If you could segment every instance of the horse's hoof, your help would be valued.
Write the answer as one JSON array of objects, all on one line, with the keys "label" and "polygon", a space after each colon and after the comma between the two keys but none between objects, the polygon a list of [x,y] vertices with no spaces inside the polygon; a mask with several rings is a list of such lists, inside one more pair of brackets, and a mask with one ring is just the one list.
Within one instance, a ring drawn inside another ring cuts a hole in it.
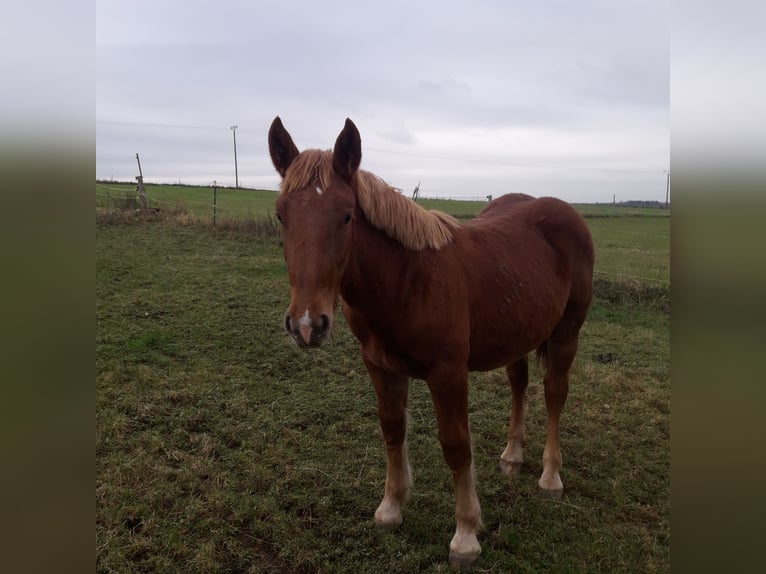
[{"label": "horse's hoof", "polygon": [[502,473],[507,476],[513,476],[519,472],[523,463],[521,461],[517,461],[511,462],[501,459],[499,463],[499,468]]},{"label": "horse's hoof", "polygon": [[563,483],[557,488],[546,488],[541,484],[539,482],[540,491],[541,495],[546,498],[553,499],[559,499],[562,497],[563,489]]},{"label": "horse's hoof", "polygon": [[557,499],[561,497],[564,486],[558,473],[559,472],[551,473],[544,473],[538,481],[538,485],[541,490],[541,493],[547,498]]},{"label": "horse's hoof", "polygon": [[387,522],[375,520],[374,523],[377,529],[382,532],[387,533],[391,533],[396,531],[401,525],[403,521],[395,522],[397,521]]},{"label": "horse's hoof", "polygon": [[379,506],[374,515],[374,522],[377,528],[384,532],[392,532],[398,529],[404,520],[399,506],[391,503],[385,499],[384,499]]},{"label": "horse's hoof", "polygon": [[449,557],[449,563],[451,568],[460,572],[469,572],[472,566],[479,557],[480,553],[460,554],[450,552]]}]

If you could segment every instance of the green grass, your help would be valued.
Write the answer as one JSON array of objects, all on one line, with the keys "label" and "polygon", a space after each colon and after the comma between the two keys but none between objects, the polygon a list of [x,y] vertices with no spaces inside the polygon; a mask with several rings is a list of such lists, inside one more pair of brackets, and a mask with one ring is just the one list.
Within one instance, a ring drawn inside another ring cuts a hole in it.
[{"label": "green grass", "polygon": [[[383,492],[385,460],[373,393],[354,340],[339,314],[330,343],[308,353],[290,343],[281,326],[290,291],[278,239],[258,239],[240,231],[178,221],[135,221],[131,224],[96,224],[96,562],[97,572],[447,572],[447,550],[454,528],[454,502],[450,475],[439,449],[433,411],[424,382],[411,383],[409,448],[416,484],[400,530],[392,535],[376,531],[371,518]],[[653,572],[669,570],[669,421],[670,415],[669,316],[650,305],[630,304],[631,298],[597,296],[583,331],[563,421],[562,439],[564,494],[559,502],[540,497],[535,483],[541,471],[545,411],[539,371],[531,372],[526,463],[520,475],[508,480],[496,468],[506,438],[510,393],[502,371],[471,374],[470,418],[485,529],[480,536],[483,551],[476,572]]]},{"label": "green grass", "polygon": [[585,218],[591,231],[596,249],[596,276],[643,281],[666,286],[670,284],[670,217],[611,217],[607,218]]},{"label": "green grass", "polygon": [[622,207],[624,206],[597,204],[572,204],[584,217],[589,218],[622,217],[647,217],[664,218],[669,219],[670,215],[670,211],[666,209],[656,208]]},{"label": "green grass", "polygon": [[461,220],[472,218],[480,212],[487,204],[487,202],[479,201],[470,201],[443,199],[429,199],[426,198],[417,200],[417,203],[430,210],[438,210],[449,214]]},{"label": "green grass", "polygon": [[[200,217],[212,219],[213,209],[213,187],[176,185],[158,185],[148,184],[144,186],[148,207],[154,207],[166,210],[181,206],[190,214]],[[261,190],[225,188],[217,187],[216,214],[218,218],[251,218],[274,213],[274,204],[277,192]],[[132,198],[137,197],[135,184],[113,183],[96,183],[96,207],[114,207],[114,199],[127,197]]]}]

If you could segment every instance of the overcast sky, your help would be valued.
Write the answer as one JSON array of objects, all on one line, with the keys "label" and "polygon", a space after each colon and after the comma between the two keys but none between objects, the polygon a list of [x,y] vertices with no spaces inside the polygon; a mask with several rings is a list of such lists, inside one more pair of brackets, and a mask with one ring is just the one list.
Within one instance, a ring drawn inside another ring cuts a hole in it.
[{"label": "overcast sky", "polygon": [[97,0],[96,125],[96,175],[98,179],[132,180],[137,173],[135,154],[139,152],[146,181],[234,185],[233,124],[236,130],[239,182],[242,187],[277,188],[279,180],[268,156],[267,128],[278,114],[300,148],[331,148],[347,116],[361,130],[364,167],[409,194],[419,181],[422,195],[477,198],[516,191],[586,202],[637,199],[664,200],[669,156],[669,17],[667,1],[547,1],[543,2],[414,0],[377,2],[184,0],[114,2]]}]

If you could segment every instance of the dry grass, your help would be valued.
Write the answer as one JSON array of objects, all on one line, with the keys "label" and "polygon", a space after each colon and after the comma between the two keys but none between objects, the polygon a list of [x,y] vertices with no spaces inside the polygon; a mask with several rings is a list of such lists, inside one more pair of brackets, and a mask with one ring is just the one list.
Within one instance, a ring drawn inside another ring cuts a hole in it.
[{"label": "dry grass", "polygon": [[96,223],[106,225],[131,225],[151,223],[156,223],[173,226],[207,229],[212,228],[221,231],[231,231],[245,234],[254,238],[278,238],[280,234],[277,220],[271,214],[267,214],[253,217],[217,217],[214,223],[212,218],[191,214],[182,204],[171,208],[161,208],[157,207],[142,209],[127,203],[127,207],[118,209],[112,208],[96,208]]}]

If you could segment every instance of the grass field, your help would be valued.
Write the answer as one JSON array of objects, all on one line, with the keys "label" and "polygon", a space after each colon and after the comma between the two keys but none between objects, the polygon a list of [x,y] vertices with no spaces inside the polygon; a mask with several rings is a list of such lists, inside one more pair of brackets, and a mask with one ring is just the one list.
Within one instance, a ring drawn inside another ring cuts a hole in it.
[{"label": "grass field", "polygon": [[[96,567],[98,572],[447,572],[447,547],[455,525],[451,478],[438,445],[434,415],[425,385],[417,380],[411,385],[409,446],[416,484],[400,530],[392,535],[376,531],[371,518],[384,489],[385,461],[374,396],[354,340],[339,315],[330,343],[308,353],[290,343],[280,324],[290,293],[278,240],[188,219],[147,221],[106,217],[106,203],[96,210]],[[510,393],[502,371],[471,374],[470,417],[485,530],[480,536],[483,552],[475,572],[669,572],[669,520],[670,316],[649,297],[612,296],[624,289],[651,294],[668,286],[652,281],[604,277],[582,334],[562,426],[564,496],[557,501],[540,497],[535,484],[541,470],[545,412],[539,371],[531,372],[526,466],[513,480],[501,475],[496,466],[506,438]],[[631,250],[645,251],[628,269],[633,277],[661,274],[668,264],[667,241],[643,235],[668,235],[669,220],[639,225],[658,218],[591,218],[599,259]],[[261,214],[259,199],[239,213]]]},{"label": "grass field", "polygon": [[[670,219],[668,210],[617,207],[585,204],[575,206],[586,218],[593,235],[597,251],[596,274],[600,277],[667,287],[670,281]],[[213,188],[167,185],[146,185],[147,206],[167,210],[180,207],[192,216],[212,221]],[[217,221],[255,219],[273,214],[276,194],[270,191],[224,188],[218,190],[216,206]],[[126,197],[135,200],[135,184],[96,183],[96,207],[102,209],[113,209],[116,204],[122,204]],[[438,209],[462,219],[474,216],[485,206],[486,202],[437,199],[421,199],[420,203],[428,209]]]},{"label": "grass field", "polygon": [[[204,186],[164,185],[147,184],[145,187],[148,206],[166,208],[182,205],[190,213],[203,217],[212,216],[213,200],[213,188]],[[241,217],[265,215],[274,211],[275,192],[266,190],[238,189],[227,187],[217,189],[217,214],[226,217]],[[598,204],[575,204],[576,209],[587,218],[634,217],[644,217],[659,218],[669,221],[669,211],[664,209],[628,208]],[[421,198],[418,202],[428,209],[436,209],[444,211],[458,218],[474,217],[487,203],[483,201],[467,201]],[[115,200],[137,197],[135,184],[122,182],[96,182],[96,206],[113,207]]]}]

